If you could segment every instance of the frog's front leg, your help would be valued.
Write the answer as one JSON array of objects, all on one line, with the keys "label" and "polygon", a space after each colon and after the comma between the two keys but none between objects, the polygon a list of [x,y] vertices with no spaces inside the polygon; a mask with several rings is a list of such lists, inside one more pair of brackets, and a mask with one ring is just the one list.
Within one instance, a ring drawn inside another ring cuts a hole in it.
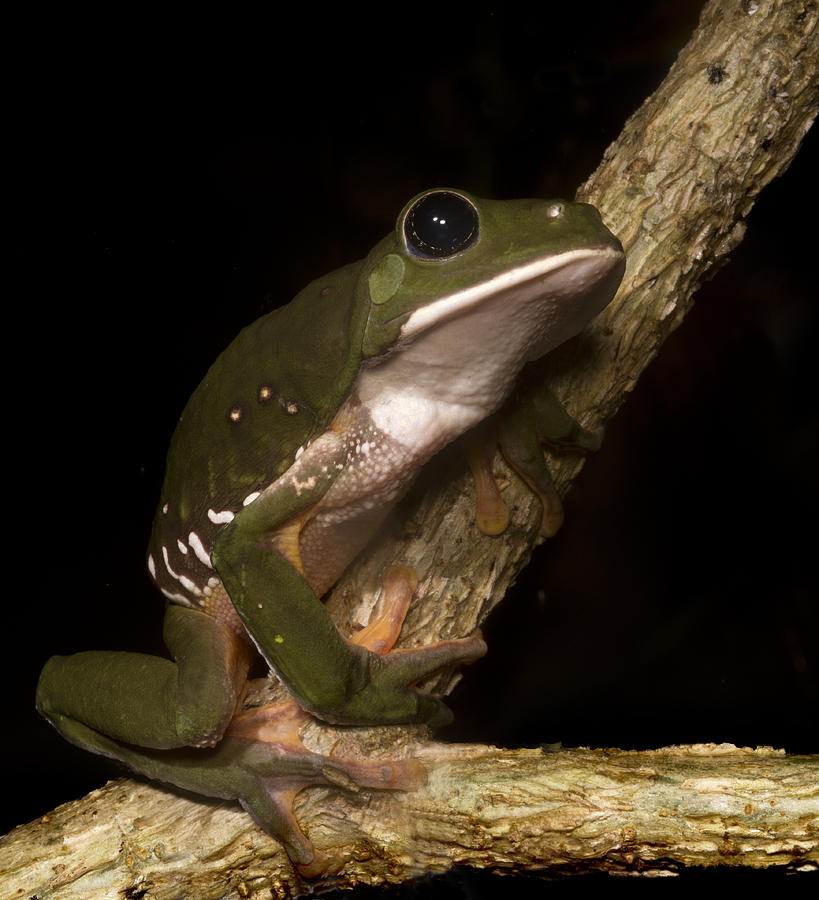
[{"label": "frog's front leg", "polygon": [[414,683],[446,667],[473,661],[485,653],[485,645],[479,635],[415,649],[403,649],[380,655],[343,637],[305,577],[297,547],[301,525],[308,514],[295,517],[285,527],[272,531],[267,524],[278,517],[282,501],[275,491],[246,506],[218,536],[211,557],[235,607],[261,652],[302,706],[328,723],[361,725],[425,722],[435,726],[451,721],[451,713],[440,700],[411,688]]},{"label": "frog's front leg", "polygon": [[508,524],[508,513],[491,471],[492,456],[498,445],[505,460],[538,496],[542,505],[541,536],[553,537],[563,524],[564,512],[542,449],[543,443],[557,450],[573,451],[586,453],[599,450],[600,438],[577,423],[547,387],[540,386],[520,393],[493,420],[479,427],[466,437],[465,450],[476,488],[476,525],[487,534],[500,534]]}]

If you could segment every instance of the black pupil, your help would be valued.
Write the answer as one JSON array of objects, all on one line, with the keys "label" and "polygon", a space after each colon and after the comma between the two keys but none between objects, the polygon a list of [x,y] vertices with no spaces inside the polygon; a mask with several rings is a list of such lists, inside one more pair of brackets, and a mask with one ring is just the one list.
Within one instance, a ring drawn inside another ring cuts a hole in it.
[{"label": "black pupil", "polygon": [[478,212],[466,198],[450,192],[437,191],[420,198],[410,209],[405,220],[404,229],[406,241],[410,250],[420,257],[438,259],[448,257],[461,252],[476,241],[478,233]]}]

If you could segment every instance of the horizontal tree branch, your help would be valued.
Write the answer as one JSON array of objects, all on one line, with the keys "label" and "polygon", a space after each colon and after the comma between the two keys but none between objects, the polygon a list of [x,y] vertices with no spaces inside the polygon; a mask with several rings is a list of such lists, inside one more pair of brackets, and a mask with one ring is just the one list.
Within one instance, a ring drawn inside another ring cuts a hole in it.
[{"label": "horizontal tree branch", "polygon": [[[297,813],[313,839],[322,849],[344,848],[341,872],[323,883],[323,888],[398,882],[420,875],[445,872],[454,865],[551,875],[591,872],[673,875],[690,865],[716,865],[753,867],[786,866],[793,872],[819,871],[819,757],[792,757],[771,748],[739,749],[729,745],[699,745],[643,751],[573,749],[501,751],[486,747],[426,744],[411,749],[430,766],[428,784],[413,793],[364,793],[353,799],[338,791],[304,791]],[[123,778],[12,833],[14,854],[7,845],[0,854],[2,897],[81,898],[108,896],[127,885],[132,895],[161,900],[186,896],[199,898],[297,896],[303,888],[278,843],[256,827],[237,806],[183,798],[151,785]]]}]

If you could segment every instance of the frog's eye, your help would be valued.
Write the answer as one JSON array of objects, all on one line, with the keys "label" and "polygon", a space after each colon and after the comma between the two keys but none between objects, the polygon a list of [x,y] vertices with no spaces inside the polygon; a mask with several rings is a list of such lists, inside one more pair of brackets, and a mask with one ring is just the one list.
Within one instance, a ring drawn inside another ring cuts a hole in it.
[{"label": "frog's eye", "polygon": [[433,191],[418,199],[410,208],[405,216],[403,229],[407,248],[416,257],[424,259],[443,259],[460,253],[475,243],[478,237],[479,216],[475,206],[463,196],[449,191]]}]

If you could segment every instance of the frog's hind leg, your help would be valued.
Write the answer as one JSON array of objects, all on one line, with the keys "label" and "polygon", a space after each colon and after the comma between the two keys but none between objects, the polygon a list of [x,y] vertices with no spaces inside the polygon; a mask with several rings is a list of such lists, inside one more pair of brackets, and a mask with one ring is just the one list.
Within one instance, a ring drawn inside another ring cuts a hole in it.
[{"label": "frog's hind leg", "polygon": [[[219,740],[242,699],[251,655],[248,644],[224,624],[204,612],[171,604],[165,614],[164,639],[175,660],[137,653],[91,651],[64,657],[53,656],[45,665],[38,684],[37,705],[40,712],[70,739],[90,750],[112,755],[110,742],[95,748],[92,736],[97,732],[119,742],[161,750],[185,746],[211,746]],[[72,722],[88,726],[80,730],[70,727]]]},{"label": "frog's hind leg", "polygon": [[538,496],[542,504],[541,536],[553,537],[561,527],[564,517],[563,505],[556,489],[542,449],[543,443],[559,452],[589,453],[599,449],[601,441],[599,436],[589,431],[576,422],[550,390],[542,385],[521,396],[502,419],[499,429],[499,441],[501,452],[506,460]]}]

